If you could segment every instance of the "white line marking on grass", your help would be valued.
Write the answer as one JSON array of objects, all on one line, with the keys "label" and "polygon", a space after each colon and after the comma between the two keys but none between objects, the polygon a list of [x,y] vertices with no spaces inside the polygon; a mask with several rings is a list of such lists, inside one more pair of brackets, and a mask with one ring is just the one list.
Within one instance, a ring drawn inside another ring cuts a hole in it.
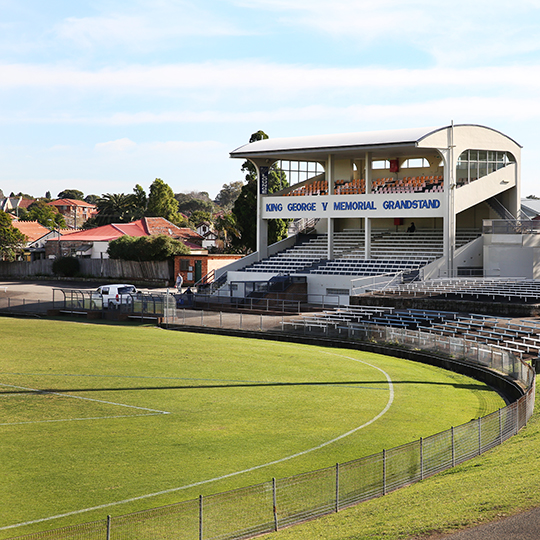
[{"label": "white line marking on grass", "polygon": [[367,362],[351,357],[326,351],[318,351],[326,354],[355,361],[364,364],[377,370],[384,374],[388,383],[389,391],[389,399],[384,409],[369,421],[345,433],[312,448],[263,464],[239,471],[234,472],[210,479],[204,480],[190,484],[153,493],[83,509],[73,511],[35,520],[3,527],[0,528],[0,531],[62,518],[102,509],[171,493],[191,488],[251,472],[259,469],[278,464],[323,448],[344,438],[372,424],[382,417],[390,408],[394,399],[394,389],[392,381],[389,375],[382,369]]},{"label": "white line marking on grass", "polygon": [[62,422],[88,421],[93,420],[113,419],[124,418],[135,418],[140,417],[155,416],[163,414],[161,413],[149,413],[145,414],[122,415],[108,416],[98,417],[78,418],[56,419],[46,420],[30,421],[26,421],[7,423],[0,423],[0,426],[9,426],[31,424]]},{"label": "white line marking on grass", "polygon": [[151,409],[149,408],[142,407],[113,402],[78,396],[63,393],[46,391],[19,386],[0,383],[0,387],[1,386],[23,390],[33,392],[44,395],[54,395],[62,397],[94,402],[110,405],[123,407],[146,411],[157,414],[171,414],[170,412]]}]

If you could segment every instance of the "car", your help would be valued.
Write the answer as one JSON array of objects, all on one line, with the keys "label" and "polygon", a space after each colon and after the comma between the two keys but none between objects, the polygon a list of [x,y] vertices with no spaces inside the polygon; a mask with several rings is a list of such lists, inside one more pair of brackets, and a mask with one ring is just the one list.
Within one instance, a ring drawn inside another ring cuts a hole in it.
[{"label": "car", "polygon": [[101,286],[92,294],[93,300],[101,299],[103,308],[107,309],[112,308],[118,308],[122,305],[132,305],[135,297],[138,293],[138,292],[135,286],[130,284],[111,284]]}]

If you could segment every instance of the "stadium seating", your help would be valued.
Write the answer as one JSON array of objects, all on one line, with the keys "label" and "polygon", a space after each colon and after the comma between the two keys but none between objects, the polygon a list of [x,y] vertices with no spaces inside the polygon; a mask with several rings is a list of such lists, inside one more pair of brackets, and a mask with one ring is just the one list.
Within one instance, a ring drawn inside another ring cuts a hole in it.
[{"label": "stadium seating", "polygon": [[[334,233],[334,260],[327,260],[327,234],[316,235],[309,240],[254,264],[243,270],[249,272],[263,272],[281,274],[302,273],[367,276],[401,272],[413,272],[443,255],[443,231],[418,229],[415,233],[395,232],[379,229],[372,229],[371,257],[365,260],[365,238],[363,230],[346,229],[346,230]],[[465,229],[457,233],[457,246],[465,244],[478,236],[481,231]]]},{"label": "stadium seating", "polygon": [[395,285],[388,287],[383,290],[372,290],[370,294],[383,295],[395,295],[419,297],[441,297],[451,299],[521,303],[540,303],[540,282],[532,280],[520,279],[474,278],[456,278],[454,279],[441,279]]},{"label": "stadium seating", "polygon": [[[391,193],[427,193],[444,192],[444,187],[443,176],[424,176],[396,178],[380,178],[372,180],[372,192],[380,194]],[[325,180],[312,180],[304,183],[295,189],[291,190],[286,193],[287,196],[303,196],[324,195],[328,195],[328,182]],[[354,179],[352,180],[336,180],[334,190],[336,195],[366,194],[366,190],[365,179]]]},{"label": "stadium seating", "polygon": [[540,323],[529,320],[512,320],[506,318],[472,314],[467,315],[451,311],[409,309],[405,310],[388,307],[350,306],[320,313],[306,315],[286,323],[293,331],[304,331],[315,327],[323,331],[327,330],[346,332],[380,326],[399,328],[451,337],[457,337],[471,341],[495,345],[522,357],[526,355],[538,357],[540,353]]}]

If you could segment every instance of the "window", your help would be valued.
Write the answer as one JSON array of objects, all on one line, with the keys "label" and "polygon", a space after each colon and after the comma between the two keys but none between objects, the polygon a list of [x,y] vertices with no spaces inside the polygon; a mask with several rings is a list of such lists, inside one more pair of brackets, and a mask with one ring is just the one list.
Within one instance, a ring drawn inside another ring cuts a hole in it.
[{"label": "window", "polygon": [[189,260],[187,259],[181,259],[180,262],[180,271],[184,271],[185,272],[189,271]]},{"label": "window", "polygon": [[458,187],[476,180],[494,172],[512,163],[515,163],[515,157],[509,152],[477,150],[466,150],[458,157],[456,169],[456,180]]},{"label": "window", "polygon": [[387,160],[376,160],[372,161],[372,170],[390,169],[390,162]]},{"label": "window", "polygon": [[311,162],[293,161],[283,160],[277,162],[277,166],[285,172],[288,181],[291,186],[297,183],[299,183],[324,173],[324,168],[319,162]]},{"label": "window", "polygon": [[409,158],[402,163],[401,168],[424,168],[429,167],[429,163],[427,159],[425,158]]}]

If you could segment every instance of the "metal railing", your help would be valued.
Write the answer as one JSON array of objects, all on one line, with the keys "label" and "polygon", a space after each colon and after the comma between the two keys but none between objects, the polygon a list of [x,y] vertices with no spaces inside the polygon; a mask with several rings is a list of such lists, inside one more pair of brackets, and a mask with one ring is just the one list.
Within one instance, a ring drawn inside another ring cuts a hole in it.
[{"label": "metal railing", "polygon": [[540,234],[540,221],[534,220],[483,220],[483,234]]},{"label": "metal railing", "polygon": [[[318,329],[326,336],[332,335],[421,349],[456,357],[469,363],[488,367],[517,381],[526,389],[523,397],[498,411],[434,435],[391,449],[334,466],[281,479],[272,479],[263,483],[167,506],[74,526],[18,537],[27,540],[136,540],[148,538],[210,540],[242,539],[273,531],[339,510],[388,493],[446,470],[483,453],[507,440],[525,426],[534,409],[535,374],[531,368],[508,352],[495,347],[457,339],[392,328],[359,326],[347,328],[345,336],[338,328]],[[270,329],[276,332],[286,327],[294,333],[307,331],[305,325],[279,322]],[[317,332],[317,328],[309,328],[310,336]]]},{"label": "metal railing", "polygon": [[122,294],[110,302],[104,302],[102,297],[93,291],[70,289],[53,289],[53,296],[52,309],[70,314],[85,313],[92,311],[103,311],[123,313],[133,316],[148,317],[167,317],[174,318],[176,314],[176,300],[173,294],[167,293],[146,293]]}]

